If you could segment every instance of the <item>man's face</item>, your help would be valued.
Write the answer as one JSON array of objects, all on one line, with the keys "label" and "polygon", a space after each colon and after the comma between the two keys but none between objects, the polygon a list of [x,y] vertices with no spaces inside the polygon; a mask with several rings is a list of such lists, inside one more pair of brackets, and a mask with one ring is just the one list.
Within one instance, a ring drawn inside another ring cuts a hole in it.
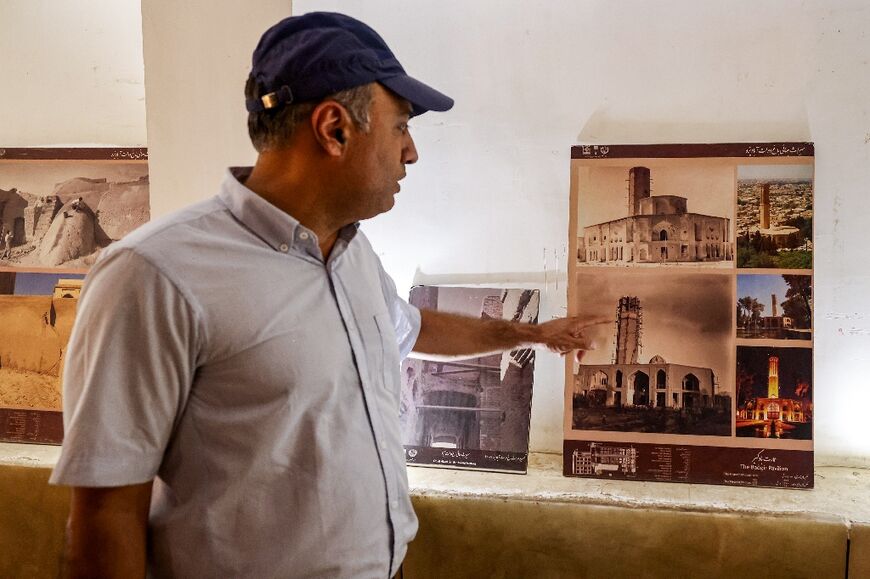
[{"label": "man's face", "polygon": [[369,133],[356,130],[348,151],[347,167],[350,179],[347,202],[355,220],[366,219],[387,211],[394,206],[394,196],[400,189],[399,182],[405,175],[405,165],[415,163],[418,157],[408,126],[412,105],[376,83],[373,86],[373,96],[369,112]]}]

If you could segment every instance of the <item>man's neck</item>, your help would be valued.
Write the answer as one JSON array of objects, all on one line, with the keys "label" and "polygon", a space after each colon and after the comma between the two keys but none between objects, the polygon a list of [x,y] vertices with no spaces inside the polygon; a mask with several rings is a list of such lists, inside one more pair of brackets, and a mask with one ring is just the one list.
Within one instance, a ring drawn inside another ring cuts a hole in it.
[{"label": "man's neck", "polygon": [[319,175],[324,172],[303,170],[304,163],[294,164],[292,159],[288,159],[289,155],[283,156],[261,154],[256,164],[245,182],[246,187],[295,219],[302,225],[311,230],[317,237],[323,258],[327,259],[338,237],[339,231],[345,224],[332,213],[329,192]]}]

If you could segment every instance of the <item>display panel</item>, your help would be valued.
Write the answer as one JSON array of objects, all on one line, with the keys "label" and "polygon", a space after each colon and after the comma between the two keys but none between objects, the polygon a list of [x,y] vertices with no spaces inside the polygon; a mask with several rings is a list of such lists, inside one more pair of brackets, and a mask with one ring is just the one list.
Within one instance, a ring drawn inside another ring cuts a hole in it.
[{"label": "display panel", "polygon": [[0,441],[60,444],[63,436],[61,386],[64,358],[85,274],[103,249],[149,219],[147,150],[139,148],[0,149],[0,321],[4,330],[0,334]]},{"label": "display panel", "polygon": [[[535,352],[530,348],[520,348],[513,351],[463,359],[406,359],[403,364],[400,418],[407,463],[413,465],[526,473],[527,467],[530,418]],[[539,304],[539,290],[417,286],[411,290],[410,302],[416,307],[488,319],[507,320],[524,323],[537,323]]]},{"label": "display panel", "polygon": [[812,239],[813,145],[808,143],[699,145],[583,145],[572,148],[569,285],[568,314],[581,316],[592,349],[570,357],[566,364],[564,474],[590,477],[806,488],[812,483]]}]

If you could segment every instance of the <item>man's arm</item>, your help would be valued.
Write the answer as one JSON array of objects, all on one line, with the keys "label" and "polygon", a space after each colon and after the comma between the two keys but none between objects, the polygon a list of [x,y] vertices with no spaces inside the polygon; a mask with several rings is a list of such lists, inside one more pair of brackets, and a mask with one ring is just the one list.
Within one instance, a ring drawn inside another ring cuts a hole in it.
[{"label": "man's arm", "polygon": [[413,349],[416,353],[449,356],[465,356],[512,349],[524,344],[541,344],[556,352],[564,353],[577,349],[587,349],[588,345],[583,335],[584,324],[577,318],[562,318],[539,324],[529,324],[498,320],[486,320],[423,309],[421,313],[421,326],[419,335]]},{"label": "man's arm", "polygon": [[106,488],[72,487],[71,509],[67,525],[67,537],[63,577],[67,579],[92,578],[140,578],[145,576],[147,524],[153,481],[140,484]]}]

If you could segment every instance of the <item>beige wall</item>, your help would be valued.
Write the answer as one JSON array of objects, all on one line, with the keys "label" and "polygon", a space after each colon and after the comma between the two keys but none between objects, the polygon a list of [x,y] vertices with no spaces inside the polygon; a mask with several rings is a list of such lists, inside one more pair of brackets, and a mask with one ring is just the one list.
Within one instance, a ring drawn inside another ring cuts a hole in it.
[{"label": "beige wall", "polygon": [[49,486],[48,481],[51,469],[4,465],[0,469],[0,577],[11,579],[54,579],[60,576],[61,555],[64,543],[64,531],[69,505],[69,488]]},{"label": "beige wall", "polygon": [[585,577],[666,578],[671,579],[764,577],[768,579],[790,578],[839,579],[845,576],[847,524],[835,518],[750,516],[609,507],[577,504],[491,499],[463,499],[441,496],[416,496],[413,503],[420,519],[420,532],[410,547],[404,567],[404,579],[455,579],[532,577],[546,579]]}]

